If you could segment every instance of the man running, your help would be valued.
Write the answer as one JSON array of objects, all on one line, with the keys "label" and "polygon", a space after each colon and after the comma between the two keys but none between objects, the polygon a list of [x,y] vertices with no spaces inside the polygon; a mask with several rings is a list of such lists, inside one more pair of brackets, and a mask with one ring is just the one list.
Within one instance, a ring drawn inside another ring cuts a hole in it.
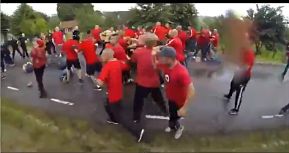
[{"label": "man running", "polygon": [[70,81],[71,71],[71,67],[74,66],[77,70],[77,75],[79,79],[79,83],[83,83],[81,71],[81,67],[80,64],[76,50],[78,48],[79,44],[79,36],[75,35],[74,34],[72,40],[71,38],[65,42],[64,43],[62,47],[62,50],[65,55],[66,55],[67,75],[67,79],[68,83]]},{"label": "man running", "polygon": [[132,62],[136,63],[137,65],[136,79],[136,83],[134,99],[133,114],[133,118],[134,122],[139,122],[141,118],[142,109],[144,104],[144,98],[146,98],[151,92],[151,95],[153,99],[160,108],[161,111],[166,115],[167,115],[167,110],[163,96],[160,87],[159,71],[155,68],[153,67],[152,58],[152,50],[157,44],[158,38],[155,34],[149,33],[145,33],[144,38],[145,46],[143,47],[137,48],[134,52],[132,58]]},{"label": "man running", "polygon": [[28,59],[29,57],[29,53],[28,55],[26,43],[27,43],[27,38],[26,38],[24,33],[22,33],[18,39],[18,40],[20,44],[20,48],[21,47],[23,52],[22,55],[23,53],[23,58],[25,58],[25,55]]},{"label": "man running", "polygon": [[153,33],[157,35],[159,39],[158,45],[164,45],[166,42],[167,29],[161,25],[161,22],[156,22],[156,24],[153,30]]},{"label": "man running", "polygon": [[[97,82],[95,82],[96,80],[94,75],[95,73],[95,71],[100,72],[102,67],[102,65],[99,58],[98,57],[95,50],[96,50],[95,48],[94,39],[91,34],[89,29],[89,31],[87,33],[87,37],[83,40],[82,41],[79,45],[78,52],[82,52],[84,56],[86,63],[86,72],[89,77],[90,77],[94,84]],[[94,89],[98,90],[102,90],[101,89],[99,86],[95,86]]]},{"label": "man running", "polygon": [[289,68],[289,41],[286,45],[286,52],[287,60],[287,64],[282,74],[282,80],[284,80],[284,78]]},{"label": "man running", "polygon": [[194,53],[196,49],[197,32],[192,26],[188,26],[189,33],[190,35],[189,34],[188,39],[186,45],[186,50],[191,53]]},{"label": "man running", "polygon": [[124,63],[114,58],[114,54],[115,52],[113,50],[106,48],[101,56],[104,63],[104,66],[99,75],[97,79],[97,84],[100,86],[104,86],[106,83],[107,87],[108,97],[105,104],[105,109],[109,117],[110,118],[106,121],[109,123],[114,124],[120,124],[130,132],[137,138],[137,142],[141,141],[144,133],[144,129],[140,127],[140,124],[134,124],[129,120],[128,120],[124,117],[127,116],[124,110],[122,103],[123,92],[122,79],[122,71],[124,67]]},{"label": "man running", "polygon": [[56,26],[55,31],[52,35],[53,41],[54,42],[57,54],[60,54],[61,47],[64,41],[64,35],[59,29],[59,27],[57,27]]},{"label": "man running", "polygon": [[183,48],[181,39],[178,36],[178,31],[175,29],[171,30],[169,33],[169,37],[171,38],[166,45],[174,48],[176,52],[176,58],[180,63],[184,65],[184,63],[185,57]]},{"label": "man running", "polygon": [[100,35],[102,31],[102,29],[98,26],[100,25],[95,25],[94,29],[91,30],[91,32],[98,46],[101,46],[99,47],[104,48],[104,42],[101,40]]},{"label": "man running", "polygon": [[[181,137],[184,127],[179,123],[179,119],[184,116],[185,116],[192,97],[194,97],[195,93],[194,87],[189,74],[188,70],[182,65],[179,62],[176,58],[177,54],[174,48],[165,46],[160,48],[156,47],[152,52],[153,58],[153,62],[155,67],[160,67],[164,73],[165,79],[165,92],[168,100],[169,106],[169,115],[170,113],[169,126],[165,130],[165,132],[171,132],[173,129],[175,132],[175,139],[179,139]],[[156,60],[156,56],[157,54],[160,60]]]},{"label": "man running", "polygon": [[235,101],[235,105],[234,108],[229,111],[229,115],[238,115],[239,110],[242,102],[243,93],[251,77],[252,73],[252,69],[254,64],[255,58],[255,54],[252,48],[248,47],[245,47],[241,48],[241,61],[239,64],[238,70],[235,73],[233,78],[231,82],[230,89],[228,94],[224,95],[225,98],[229,100],[234,92],[236,91]]},{"label": "man running", "polygon": [[53,42],[52,34],[51,30],[49,30],[47,35],[46,38],[46,48],[45,48],[49,56],[50,55],[52,54],[52,51],[56,56],[56,51],[55,46]]},{"label": "man running", "polygon": [[47,94],[44,88],[43,81],[43,76],[46,65],[46,55],[44,41],[40,39],[37,39],[36,42],[33,43],[34,46],[31,52],[32,62],[36,79],[38,86],[38,88],[40,92],[40,98],[46,98],[47,96]]},{"label": "man running", "polygon": [[12,47],[12,57],[14,64],[15,62],[15,52],[16,50],[23,59],[23,54],[20,52],[17,40],[13,37],[12,38],[12,39],[8,41],[8,45]]}]

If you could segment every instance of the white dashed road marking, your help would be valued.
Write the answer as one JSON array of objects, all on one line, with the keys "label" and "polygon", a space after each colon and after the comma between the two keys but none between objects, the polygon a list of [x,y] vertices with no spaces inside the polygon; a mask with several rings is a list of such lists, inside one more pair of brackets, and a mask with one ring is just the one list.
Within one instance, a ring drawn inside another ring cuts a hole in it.
[{"label": "white dashed road marking", "polygon": [[263,115],[262,118],[265,119],[270,119],[276,117],[280,118],[284,116],[285,115],[279,114],[275,114],[277,115]]},{"label": "white dashed road marking", "polygon": [[[169,120],[169,117],[168,116],[164,116],[152,115],[145,115],[146,118],[151,119],[156,119],[165,120]],[[185,119],[183,117],[180,119]]]},{"label": "white dashed road marking", "polygon": [[8,86],[7,87],[7,88],[12,90],[19,91],[19,89],[14,87]]},{"label": "white dashed road marking", "polygon": [[49,100],[59,103],[69,105],[71,106],[75,104],[67,101],[65,101],[53,98],[52,98]]}]

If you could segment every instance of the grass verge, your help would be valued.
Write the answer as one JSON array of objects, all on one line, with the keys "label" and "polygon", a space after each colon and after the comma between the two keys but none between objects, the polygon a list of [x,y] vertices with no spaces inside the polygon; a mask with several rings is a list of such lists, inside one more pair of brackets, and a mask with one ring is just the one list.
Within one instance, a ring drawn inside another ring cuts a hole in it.
[{"label": "grass verge", "polygon": [[173,137],[162,132],[156,133],[150,143],[136,143],[131,135],[130,135],[123,129],[117,126],[93,127],[88,122],[81,120],[68,118],[49,114],[31,107],[24,106],[17,104],[10,100],[2,97],[1,100],[1,117],[2,121],[1,125],[2,132],[1,141],[2,151],[6,152],[10,151],[15,152],[33,151],[48,152],[58,151],[67,152],[78,152],[82,151],[89,152],[113,152],[117,151],[130,152],[180,152],[203,151],[273,151],[284,152],[288,151],[289,145],[289,129],[282,129],[265,131],[243,132],[238,134],[222,135],[192,135],[184,134],[180,140],[174,140]]}]

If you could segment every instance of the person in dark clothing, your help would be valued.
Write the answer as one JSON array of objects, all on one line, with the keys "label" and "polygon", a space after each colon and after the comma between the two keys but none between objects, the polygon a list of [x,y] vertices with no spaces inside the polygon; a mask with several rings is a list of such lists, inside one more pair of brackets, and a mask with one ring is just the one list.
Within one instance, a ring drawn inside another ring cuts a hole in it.
[{"label": "person in dark clothing", "polygon": [[75,26],[75,27],[72,33],[73,37],[76,37],[74,38],[79,37],[80,33],[78,26]]},{"label": "person in dark clothing", "polygon": [[282,108],[281,109],[279,113],[280,114],[284,114],[288,112],[289,108],[289,102],[287,105]]},{"label": "person in dark clothing", "polygon": [[286,46],[286,52],[287,60],[287,64],[282,74],[282,80],[284,80],[284,78],[289,68],[289,41]]},{"label": "person in dark clothing", "polygon": [[22,58],[23,56],[23,55],[20,51],[18,47],[19,47],[16,39],[12,38],[9,42],[8,40],[8,44],[12,47],[13,52],[12,50],[12,58],[14,62],[15,56],[15,51],[17,51]]},{"label": "person in dark clothing", "polygon": [[46,60],[47,62],[46,55],[44,45],[44,41],[40,39],[37,39],[35,43],[34,41],[34,47],[31,52],[32,62],[37,83],[38,83],[38,88],[40,92],[40,98],[46,98],[47,96],[47,94],[44,88],[43,81],[43,76],[46,65]]},{"label": "person in dark clothing", "polygon": [[23,52],[22,55],[23,53],[23,58],[25,58],[25,55],[28,59],[29,57],[29,53],[28,55],[26,43],[27,43],[27,38],[26,38],[24,33],[22,33],[18,39],[18,40],[20,44],[20,48],[21,47]]},{"label": "person in dark clothing", "polygon": [[55,46],[52,40],[52,33],[50,29],[49,31],[46,38],[46,48],[45,49],[50,56],[52,54],[51,49],[55,55],[56,53],[56,51]]},{"label": "person in dark clothing", "polygon": [[3,65],[5,68],[5,64],[9,64],[9,65],[13,66],[15,65],[10,55],[10,52],[8,48],[8,42],[5,42],[5,43],[1,45],[1,66],[2,68],[2,63],[3,61]]}]

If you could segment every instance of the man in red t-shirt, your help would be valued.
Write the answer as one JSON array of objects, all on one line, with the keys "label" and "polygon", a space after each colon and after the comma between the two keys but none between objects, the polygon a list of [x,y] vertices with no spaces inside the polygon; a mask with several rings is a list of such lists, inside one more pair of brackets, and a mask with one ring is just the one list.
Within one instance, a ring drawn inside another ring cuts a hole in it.
[{"label": "man in red t-shirt", "polygon": [[162,45],[165,44],[166,36],[167,32],[166,28],[162,26],[160,22],[156,22],[156,24],[153,30],[153,34],[154,33],[158,36],[159,40],[159,41],[158,45]]},{"label": "man in red t-shirt", "polygon": [[136,34],[135,32],[136,38],[140,38],[138,37],[144,34],[144,30],[143,30],[142,26],[138,26],[137,29]]},{"label": "man in red t-shirt", "polygon": [[[88,76],[92,79],[93,83],[95,83],[95,76],[94,78],[95,71],[100,72],[102,65],[99,58],[98,57],[95,50],[96,50],[95,48],[94,39],[91,34],[89,30],[87,33],[87,37],[83,40],[82,41],[79,45],[78,52],[82,52],[85,60],[86,62],[86,72]],[[97,86],[93,89],[100,90],[101,90],[101,88]]]},{"label": "man in red t-shirt", "polygon": [[94,29],[91,30],[91,32],[95,40],[98,45],[102,45],[102,42],[100,38],[100,33],[101,35],[102,29],[98,26],[100,25],[95,25]]},{"label": "man in red t-shirt", "polygon": [[126,26],[125,25],[123,31],[124,29],[124,37],[135,38],[136,36],[134,30],[133,30]]},{"label": "man in red t-shirt", "polygon": [[153,66],[152,59],[152,48],[156,46],[157,44],[158,38],[155,34],[149,33],[148,33],[144,35],[144,39],[145,45],[144,47],[137,48],[134,52],[132,58],[132,62],[136,63],[137,67],[136,78],[136,85],[134,98],[133,117],[134,122],[139,122],[141,118],[142,109],[144,104],[144,98],[146,98],[151,92],[151,95],[153,99],[157,104],[165,115],[167,115],[167,110],[164,99],[161,92],[160,87],[159,71]]},{"label": "man in red t-shirt", "polygon": [[79,79],[79,83],[83,83],[81,72],[81,68],[80,64],[76,50],[78,48],[79,44],[79,36],[73,36],[73,39],[70,39],[63,43],[62,50],[65,55],[66,55],[67,73],[67,80],[65,81],[69,82],[70,81],[71,71],[71,67],[74,66],[77,70],[77,74]]},{"label": "man in red t-shirt", "polygon": [[[184,126],[180,125],[179,121],[180,117],[185,116],[190,102],[195,93],[193,84],[190,77],[188,70],[176,60],[176,52],[174,48],[165,46],[160,48],[156,47],[152,52],[153,56],[153,61],[154,65],[160,67],[164,74],[165,82],[165,92],[168,100],[170,117],[169,122],[169,126],[165,130],[166,132],[170,132],[174,129],[176,131],[175,135],[175,139],[179,139],[181,137]],[[160,58],[156,61],[156,55]]]},{"label": "man in red t-shirt", "polygon": [[218,29],[214,29],[212,34],[211,37],[211,42],[213,46],[213,50],[216,52],[219,45],[219,34],[217,30]]},{"label": "man in red t-shirt", "polygon": [[171,30],[169,33],[169,37],[171,38],[166,45],[172,47],[176,50],[176,59],[182,64],[184,64],[185,57],[183,48],[182,43],[182,42],[178,36],[178,31],[175,29]]},{"label": "man in red t-shirt", "polygon": [[59,27],[55,27],[55,32],[52,34],[53,42],[55,45],[55,47],[57,54],[61,53],[61,47],[64,41],[64,35],[60,30],[59,32]]},{"label": "man in red t-shirt", "polygon": [[186,32],[182,30],[182,26],[180,25],[175,28],[178,30],[178,37],[181,39],[182,43],[183,50],[185,50],[186,44],[187,36]]},{"label": "man in red t-shirt", "polygon": [[188,26],[189,34],[187,42],[186,49],[189,53],[190,52],[194,53],[196,49],[197,32],[192,26]]},{"label": "man in red t-shirt", "polygon": [[194,55],[196,57],[198,53],[199,50],[201,50],[201,57],[202,61],[206,61],[207,60],[207,56],[210,50],[210,33],[208,29],[205,29],[203,28],[200,33],[200,34],[197,39],[197,50]]},{"label": "man in red t-shirt", "polygon": [[236,91],[235,101],[235,105],[233,109],[230,110],[229,115],[237,115],[239,111],[240,106],[242,102],[242,99],[243,93],[251,77],[252,73],[252,69],[254,64],[255,58],[255,54],[253,50],[249,47],[244,47],[240,50],[241,56],[240,63],[237,65],[239,65],[237,70],[235,73],[233,78],[231,82],[230,89],[229,93],[223,96],[229,100],[234,92]]},{"label": "man in red t-shirt", "polygon": [[138,142],[140,142],[142,138],[144,133],[144,129],[140,127],[140,124],[133,124],[129,119],[128,121],[125,117],[126,113],[124,111],[122,104],[123,93],[122,78],[122,71],[125,67],[123,61],[120,61],[115,58],[114,57],[114,51],[108,48],[106,48],[101,56],[104,66],[101,71],[97,79],[97,84],[100,86],[104,86],[105,83],[107,87],[108,96],[107,101],[105,105],[105,109],[108,115],[109,115],[109,119],[107,121],[108,123],[113,124],[119,124],[119,123],[136,137]]}]

